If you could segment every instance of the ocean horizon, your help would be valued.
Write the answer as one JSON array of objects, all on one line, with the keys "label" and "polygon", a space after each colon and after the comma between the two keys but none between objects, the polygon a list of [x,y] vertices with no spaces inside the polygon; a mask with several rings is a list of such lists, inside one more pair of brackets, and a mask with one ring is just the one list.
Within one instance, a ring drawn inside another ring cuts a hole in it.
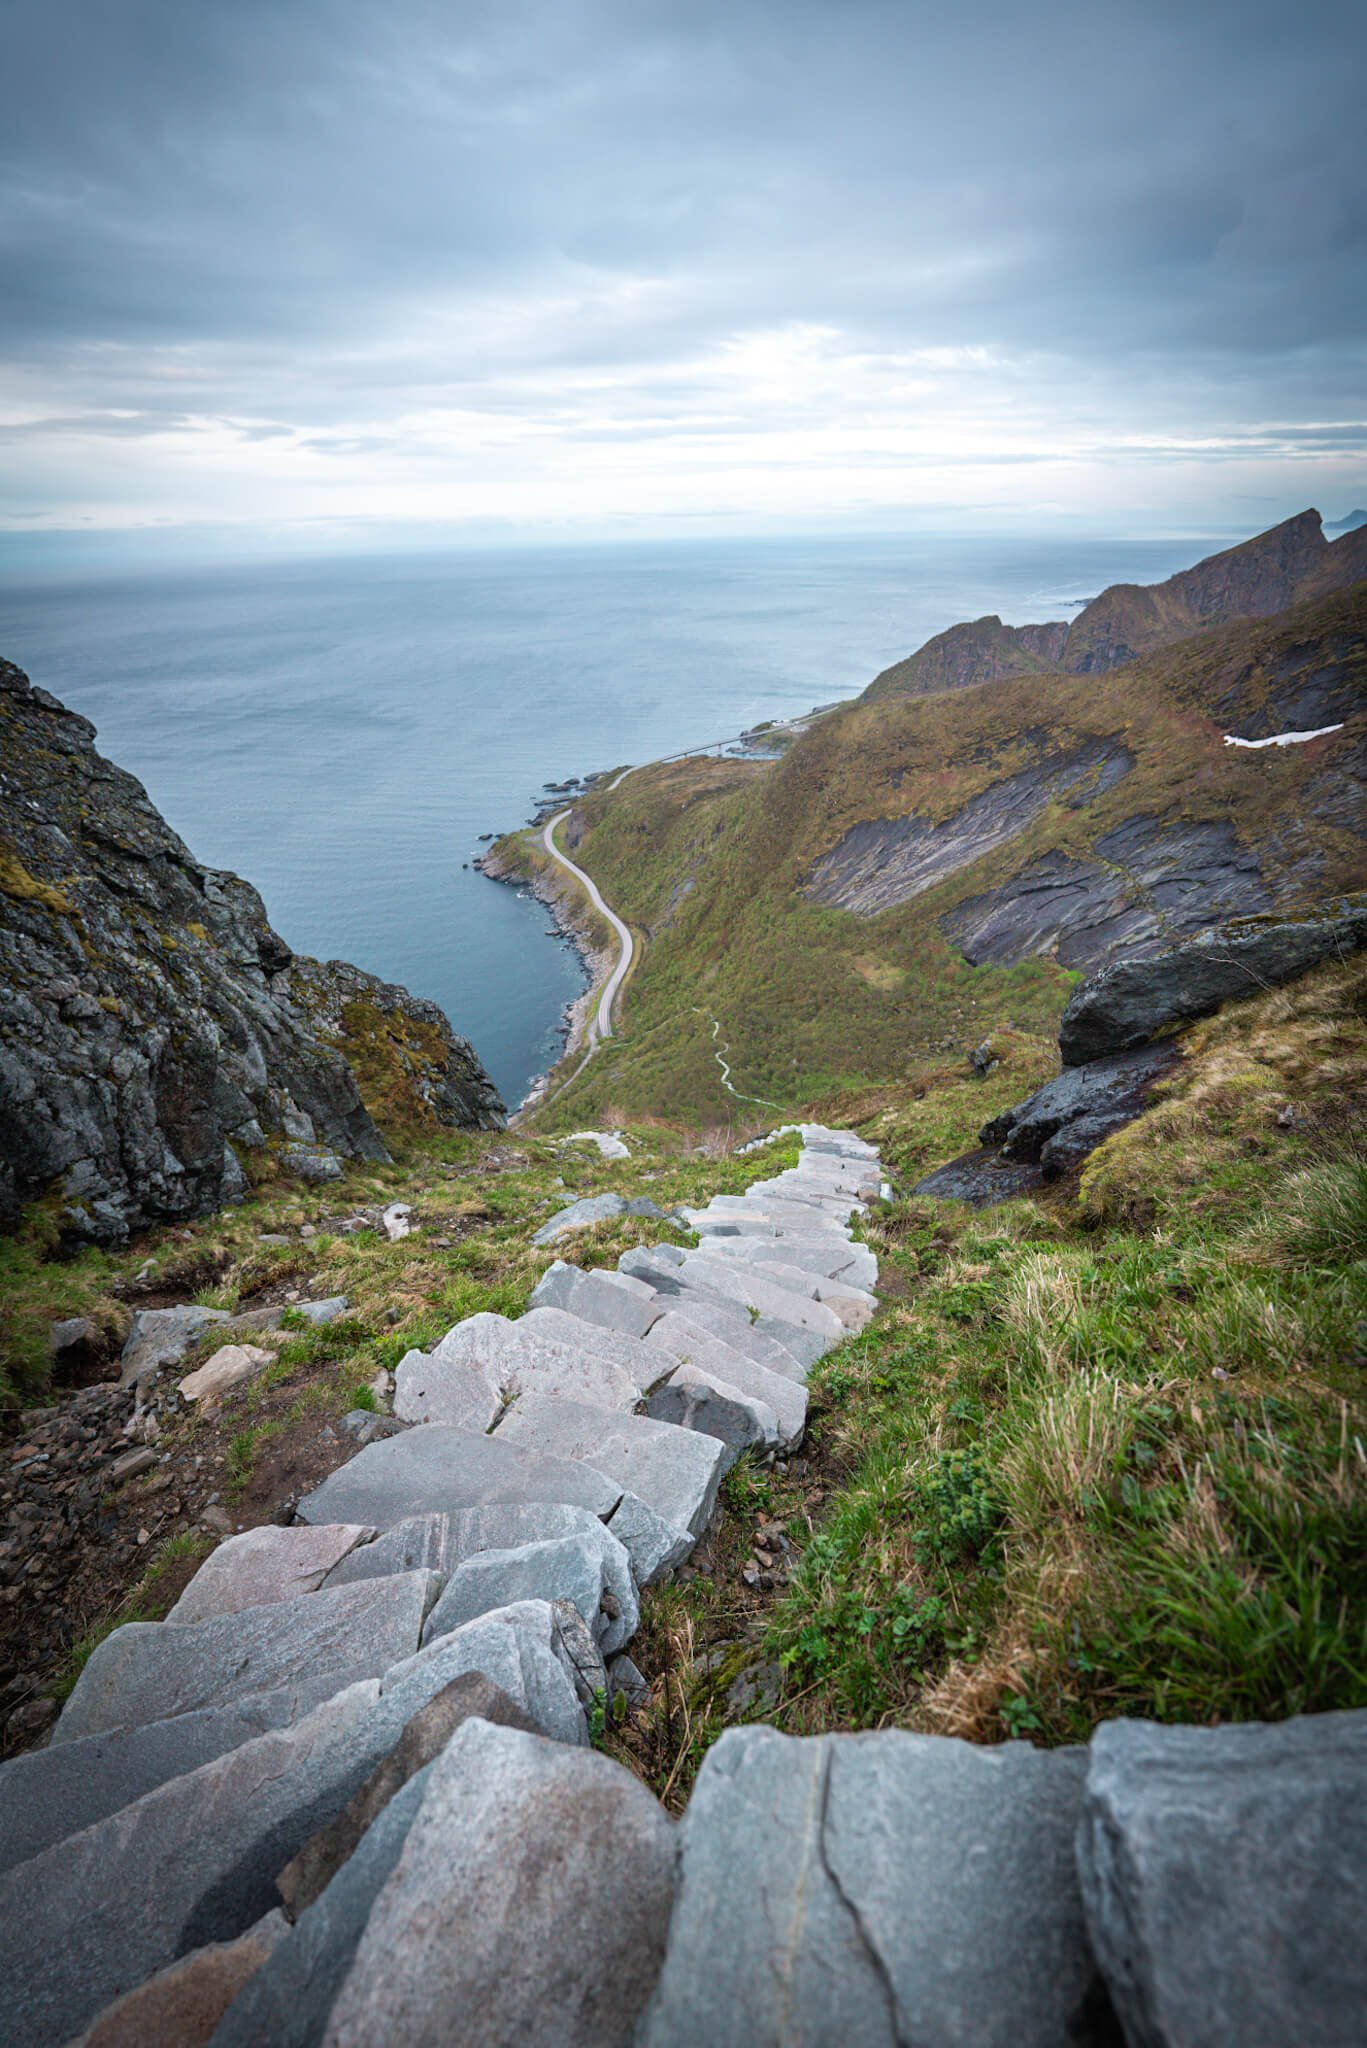
[{"label": "ocean horizon", "polygon": [[857,694],[877,672],[958,620],[995,612],[1010,624],[1062,616],[1111,582],[1160,580],[1220,543],[1148,538],[1025,539],[845,536],[428,551],[114,569],[68,577],[8,573],[0,582],[0,652],[98,727],[101,751],[136,776],[200,861],[239,872],[261,891],[272,923],[296,951],[343,959],[437,1001],[474,1045],[511,1107],[561,1052],[565,1009],[585,985],[577,953],[551,932],[544,907],[474,870],[483,838],[525,822],[549,783],[722,741],[753,725]]}]

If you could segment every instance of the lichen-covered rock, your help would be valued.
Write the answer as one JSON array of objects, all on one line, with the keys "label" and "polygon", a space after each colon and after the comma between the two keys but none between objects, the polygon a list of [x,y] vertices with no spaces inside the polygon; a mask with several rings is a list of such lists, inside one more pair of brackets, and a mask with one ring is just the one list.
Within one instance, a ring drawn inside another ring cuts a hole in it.
[{"label": "lichen-covered rock", "polygon": [[163,820],[137,781],[98,754],[92,725],[0,660],[0,1226],[13,1225],[25,1204],[42,1201],[64,1239],[119,1244],[141,1227],[209,1210],[246,1192],[243,1155],[263,1144],[296,1148],[299,1162],[389,1156],[350,1066],[297,1003],[290,949],[270,927],[258,892],[236,875],[202,866]]},{"label": "lichen-covered rock", "polygon": [[356,1075],[367,1107],[383,1123],[391,1120],[490,1130],[505,1127],[507,1108],[468,1040],[456,1034],[440,1006],[343,962],[294,957],[288,978],[295,1003],[307,1014],[319,1036],[345,1056]]}]

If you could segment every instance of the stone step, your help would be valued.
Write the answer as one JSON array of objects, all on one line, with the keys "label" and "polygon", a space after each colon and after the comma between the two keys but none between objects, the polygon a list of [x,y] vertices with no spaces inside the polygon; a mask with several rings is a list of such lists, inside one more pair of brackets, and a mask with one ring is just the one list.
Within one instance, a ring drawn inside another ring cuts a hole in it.
[{"label": "stone step", "polygon": [[840,1281],[843,1285],[871,1293],[877,1278],[877,1260],[867,1247],[842,1241],[832,1248],[824,1239],[791,1235],[783,1237],[748,1235],[742,1237],[708,1233],[701,1247],[711,1256],[735,1257],[761,1266],[787,1265],[820,1278]]},{"label": "stone step", "polygon": [[815,1210],[812,1205],[794,1201],[781,1201],[757,1196],[753,1199],[723,1198],[728,1206],[715,1202],[700,1210],[686,1209],[680,1213],[690,1228],[741,1220],[810,1232],[813,1228],[834,1233],[848,1240],[853,1233],[847,1221]]},{"label": "stone step", "polygon": [[805,1388],[793,1370],[779,1371],[745,1353],[736,1345],[680,1315],[669,1313],[662,1317],[651,1337],[662,1331],[659,1344],[685,1367],[698,1367],[723,1384],[766,1403],[777,1419],[780,1445],[786,1448],[798,1442],[804,1433],[808,1401]]},{"label": "stone step", "polygon": [[137,1726],[49,1745],[0,1764],[0,1874],[172,1780],[191,1772],[273,1728],[286,1726],[292,1717],[293,1695],[287,1691],[243,1700],[229,1707],[205,1709]]},{"label": "stone step", "polygon": [[639,1341],[596,1330],[592,1346],[584,1341],[590,1326],[560,1310],[544,1308],[516,1321],[489,1312],[472,1316],[448,1332],[430,1354],[409,1353],[397,1367],[394,1411],[402,1420],[447,1422],[466,1429],[487,1430],[493,1426],[506,1403],[526,1391],[562,1393],[600,1407],[632,1410],[642,1391],[613,1349]]},{"label": "stone step", "polygon": [[638,1597],[627,1551],[603,1523],[585,1514],[580,1528],[552,1537],[530,1538],[513,1529],[508,1532],[514,1542],[499,1548],[480,1548],[457,1563],[424,1628],[424,1644],[483,1614],[526,1600],[571,1600],[591,1630],[604,1656],[620,1650],[635,1632],[639,1619]]},{"label": "stone step", "polygon": [[736,1300],[747,1308],[808,1330],[826,1340],[827,1347],[841,1340],[845,1331],[837,1314],[804,1290],[813,1283],[799,1273],[796,1289],[775,1278],[768,1277],[764,1269],[736,1258],[715,1260],[701,1251],[687,1253],[681,1272],[685,1284],[697,1284]]},{"label": "stone step", "polygon": [[548,1268],[529,1299],[532,1309],[546,1307],[565,1311],[590,1324],[636,1339],[643,1339],[660,1311],[649,1287],[611,1269],[584,1271],[559,1259]]},{"label": "stone step", "polygon": [[[335,1520],[364,1521],[384,1531],[413,1517],[499,1503],[524,1504],[555,1502],[586,1508],[609,1525],[630,1554],[638,1585],[645,1585],[681,1560],[692,1546],[690,1533],[658,1515],[614,1479],[573,1458],[547,1456],[500,1431],[495,1435],[473,1433],[438,1424],[429,1424],[368,1445],[299,1503],[299,1518],[315,1524]],[[589,1410],[601,1418],[607,1411]]]},{"label": "stone step", "polygon": [[[747,1306],[743,1304],[733,1283],[724,1289],[706,1284],[699,1274],[686,1275],[679,1266],[655,1262],[654,1252],[639,1247],[622,1255],[632,1273],[648,1280],[670,1307],[690,1315],[696,1305],[720,1308],[736,1323],[756,1329],[761,1335],[782,1345],[804,1372],[830,1347],[826,1335],[791,1319],[762,1312],[752,1317]],[[707,1327],[713,1326],[711,1317],[706,1318]]]},{"label": "stone step", "polygon": [[734,1303],[692,1293],[671,1297],[666,1315],[654,1327],[647,1342],[677,1358],[694,1355],[700,1335],[719,1340],[731,1351],[735,1351],[800,1386],[805,1384],[809,1368],[784,1344],[767,1333],[763,1319],[753,1323]]},{"label": "stone step", "polygon": [[556,2043],[558,2048],[626,2048],[654,1983],[670,1917],[676,1854],[674,1828],[651,1793],[623,1767],[596,1753],[571,1751],[471,1718],[434,1762],[399,1858],[375,1901],[323,2036],[324,2048],[408,2047],[458,2039],[476,2048],[508,2043]]},{"label": "stone step", "polygon": [[103,1640],[87,1662],[52,1734],[54,1744],[281,1690],[291,1695],[296,1718],[346,1686],[379,1674],[418,1648],[424,1621],[441,1587],[437,1574],[418,1571],[177,1626],[155,1623],[128,1623]]},{"label": "stone step", "polygon": [[775,1284],[804,1294],[832,1309],[847,1330],[856,1331],[865,1327],[875,1313],[877,1305],[875,1297],[864,1289],[820,1275],[810,1275],[794,1264],[762,1258],[743,1261],[731,1254],[737,1266],[747,1266]]},{"label": "stone step", "polygon": [[582,1465],[632,1493],[665,1522],[698,1537],[710,1519],[726,1462],[726,1446],[717,1439],[642,1417],[614,1415],[571,1400],[527,1394],[505,1416],[493,1441]]},{"label": "stone step", "polygon": [[316,1591],[351,1550],[375,1537],[375,1530],[366,1526],[337,1524],[314,1528],[300,1523],[286,1528],[269,1523],[223,1541],[196,1573],[165,1620],[171,1625],[185,1625],[251,1607],[263,1606]]},{"label": "stone step", "polygon": [[747,1450],[768,1453],[778,1447],[781,1435],[776,1412],[767,1402],[719,1379],[696,1364],[679,1364],[649,1396],[645,1412],[650,1418],[720,1440],[727,1447],[726,1470]]},{"label": "stone step", "polygon": [[726,1732],[706,1756],[680,1830],[680,1889],[661,1978],[637,2038],[643,2048],[778,2048],[779,2043],[927,2044],[927,2048],[1044,2048],[1103,2038],[1091,2017],[1105,2001],[1088,1944],[1073,1854],[1085,1760],[1080,1751],[1039,1751],[1021,1742],[991,1748],[897,1731],[796,1740],[758,1726]]}]

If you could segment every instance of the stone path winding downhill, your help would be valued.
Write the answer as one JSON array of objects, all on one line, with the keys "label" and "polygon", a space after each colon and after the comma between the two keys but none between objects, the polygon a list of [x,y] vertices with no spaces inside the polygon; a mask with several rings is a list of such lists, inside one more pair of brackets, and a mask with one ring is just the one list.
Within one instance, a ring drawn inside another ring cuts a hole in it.
[{"label": "stone path winding downhill", "polygon": [[0,1766],[0,2000],[7,2048],[119,2048],[147,2040],[194,2048],[788,2048],[1101,2048],[1119,2037],[1156,2044],[1349,2043],[1367,1987],[1360,1922],[1367,1907],[1367,1715],[1335,1714],[1277,1729],[1103,1728],[1089,1752],[988,1748],[899,1732],[793,1740],[761,1725],[729,1731],[708,1755],[681,1827],[628,1771],[590,1748],[590,1717],[605,1695],[643,1685],[627,1654],[644,1588],[686,1560],[712,1516],[722,1475],[743,1450],[774,1454],[802,1437],[810,1364],[874,1314],[877,1263],[849,1224],[880,1186],[877,1154],[853,1134],[807,1125],[799,1166],[690,1214],[701,1245],[634,1250],[610,1273],[554,1262],[521,1319],[474,1315],[397,1369],[397,1433],[374,1440],[301,1502],[295,1524],[257,1528],[221,1544],[163,1623],[120,1627],[90,1657],[46,1748]]}]

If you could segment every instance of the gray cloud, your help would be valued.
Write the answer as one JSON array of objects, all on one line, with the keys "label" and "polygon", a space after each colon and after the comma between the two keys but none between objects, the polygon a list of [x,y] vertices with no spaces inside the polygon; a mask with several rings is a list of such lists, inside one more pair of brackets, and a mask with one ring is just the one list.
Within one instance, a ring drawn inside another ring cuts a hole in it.
[{"label": "gray cloud", "polygon": [[[445,409],[583,440],[745,433],[764,383],[728,387],[724,353],[739,337],[799,330],[827,335],[832,362],[859,362],[866,404],[886,408],[922,372],[954,392],[976,388],[971,364],[917,364],[930,351],[980,351],[1045,437],[1052,417],[1089,445],[1109,429],[1164,442],[1208,425],[1261,450],[1360,447],[1359,414],[1367,364],[1367,194],[1361,121],[1364,39],[1355,5],[1055,0],[1034,10],[995,0],[949,10],[898,0],[515,0],[463,9],[424,0],[14,0],[7,14],[7,112],[0,140],[0,387],[13,441],[134,440],[216,424],[239,444],[341,457],[423,447],[401,418]],[[840,404],[814,372],[771,417],[810,423]]]}]

